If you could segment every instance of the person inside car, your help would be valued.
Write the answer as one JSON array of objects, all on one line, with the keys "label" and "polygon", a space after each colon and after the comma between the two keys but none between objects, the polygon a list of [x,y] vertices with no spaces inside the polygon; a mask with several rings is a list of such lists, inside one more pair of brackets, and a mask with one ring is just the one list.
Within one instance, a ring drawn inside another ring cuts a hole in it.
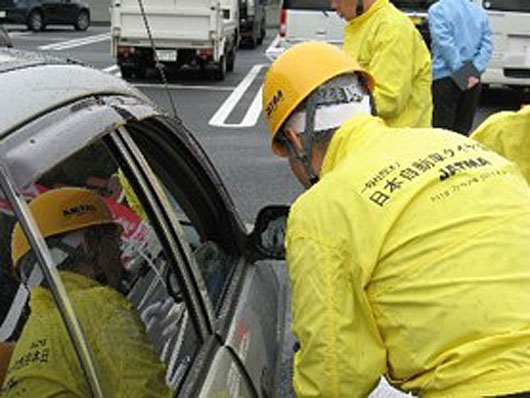
[{"label": "person inside car", "polygon": [[429,128],[391,128],[373,114],[370,97],[374,79],[344,52],[332,45],[320,42],[307,42],[290,47],[268,68],[263,89],[263,108],[272,138],[272,152],[287,158],[294,175],[307,189],[290,208],[286,236],[286,257],[291,284],[293,334],[301,345],[294,358],[294,389],[298,397],[352,398],[369,396],[383,374],[397,389],[424,397],[492,397],[530,391],[530,253],[530,198],[528,185],[516,165],[475,141],[451,131]]},{"label": "person inside car", "polygon": [[[114,223],[111,213],[103,199],[91,191],[83,188],[60,188],[50,190],[38,196],[30,202],[29,207],[38,226],[46,241],[84,332],[85,337],[90,348],[104,395],[112,397],[170,397],[171,393],[165,382],[164,368],[156,356],[141,319],[122,293],[122,277],[123,269],[120,259],[120,227]],[[91,393],[62,319],[46,282],[42,282],[40,286],[31,290],[30,307],[31,313],[16,344],[2,392],[2,397],[90,397]],[[38,267],[36,255],[30,247],[18,222],[12,232],[12,255],[13,267],[23,283],[27,283]]]},{"label": "person inside car", "polygon": [[373,92],[377,113],[390,127],[430,127],[433,107],[431,89],[432,80],[431,71],[431,58],[428,48],[421,35],[407,15],[400,11],[388,0],[330,0],[330,5],[347,23],[344,36],[344,50],[375,78],[375,87]]}]

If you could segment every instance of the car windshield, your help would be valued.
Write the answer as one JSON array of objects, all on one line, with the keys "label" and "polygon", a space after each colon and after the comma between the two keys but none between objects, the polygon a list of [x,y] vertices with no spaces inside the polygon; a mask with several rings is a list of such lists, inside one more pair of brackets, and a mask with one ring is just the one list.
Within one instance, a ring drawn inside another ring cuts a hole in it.
[{"label": "car windshield", "polygon": [[330,0],[284,0],[283,5],[283,9],[291,9],[312,10],[332,10],[330,4]]},{"label": "car windshield", "polygon": [[410,10],[427,11],[428,9],[436,0],[390,0],[397,8],[404,10]]},{"label": "car windshield", "polygon": [[505,11],[526,12],[530,12],[530,0],[486,0],[482,2],[485,9],[494,10]]}]

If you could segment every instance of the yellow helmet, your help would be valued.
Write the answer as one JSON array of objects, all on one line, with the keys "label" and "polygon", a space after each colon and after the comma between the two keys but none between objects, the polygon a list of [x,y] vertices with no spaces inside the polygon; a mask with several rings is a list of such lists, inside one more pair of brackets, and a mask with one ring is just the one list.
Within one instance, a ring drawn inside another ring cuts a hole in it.
[{"label": "yellow helmet", "polygon": [[275,141],[275,137],[283,124],[300,103],[317,88],[328,80],[345,73],[360,72],[365,76],[369,90],[373,91],[374,83],[373,77],[368,73],[352,58],[345,52],[333,45],[322,42],[305,42],[293,46],[287,50],[272,63],[266,75],[263,90],[263,108],[268,125],[272,140],[272,149],[276,154],[285,155],[283,150]]},{"label": "yellow helmet", "polygon": [[[46,238],[96,225],[113,223],[112,214],[103,199],[88,189],[68,187],[56,189],[45,192],[30,202],[29,207],[42,235]],[[18,263],[31,249],[19,222],[17,222],[12,232],[11,251],[13,266],[16,269]]]}]

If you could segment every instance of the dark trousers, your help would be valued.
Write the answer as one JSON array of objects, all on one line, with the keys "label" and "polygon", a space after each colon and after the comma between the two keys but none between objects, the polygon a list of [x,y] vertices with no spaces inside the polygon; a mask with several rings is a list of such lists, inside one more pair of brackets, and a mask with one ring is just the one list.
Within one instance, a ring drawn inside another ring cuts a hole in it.
[{"label": "dark trousers", "polygon": [[433,99],[433,127],[445,128],[467,136],[472,127],[475,112],[478,106],[481,90],[481,83],[477,84],[474,88],[462,91],[450,77],[439,79],[433,81],[432,89]]}]

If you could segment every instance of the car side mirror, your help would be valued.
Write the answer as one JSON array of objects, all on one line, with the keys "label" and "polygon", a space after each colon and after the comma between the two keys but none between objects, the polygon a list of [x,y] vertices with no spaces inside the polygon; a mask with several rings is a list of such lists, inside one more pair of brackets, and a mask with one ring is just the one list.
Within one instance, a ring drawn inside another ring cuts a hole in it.
[{"label": "car side mirror", "polygon": [[267,206],[261,209],[256,219],[253,232],[251,234],[251,240],[254,251],[258,251],[258,258],[269,258],[279,260],[285,260],[285,235],[287,223],[287,219],[290,207],[282,205],[276,205],[272,206]]}]

